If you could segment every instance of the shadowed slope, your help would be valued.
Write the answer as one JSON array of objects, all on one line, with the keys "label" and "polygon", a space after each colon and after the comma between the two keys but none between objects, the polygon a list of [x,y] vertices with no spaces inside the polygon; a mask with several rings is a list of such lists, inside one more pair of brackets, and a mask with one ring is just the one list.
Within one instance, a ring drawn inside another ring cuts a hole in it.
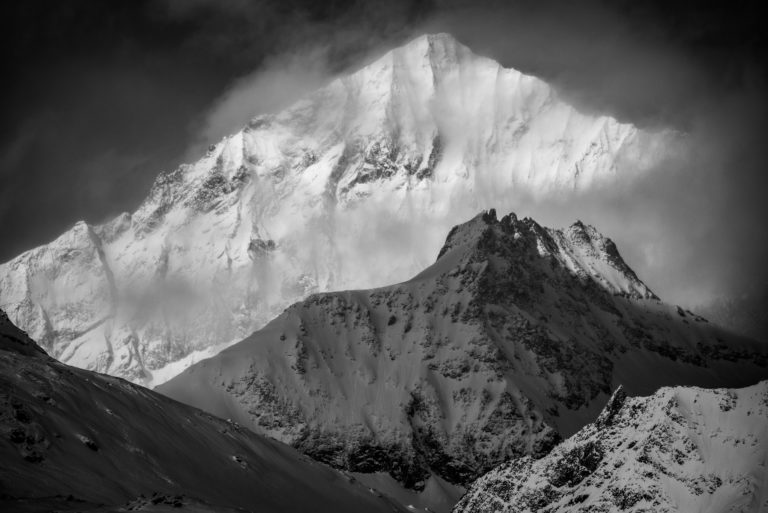
[{"label": "shadowed slope", "polygon": [[0,490],[0,505],[4,511],[85,510],[99,506],[103,512],[131,501],[134,507],[151,512],[173,508],[177,502],[191,511],[251,511],[268,512],[303,511],[351,512],[368,511],[390,512],[398,508],[338,472],[314,462],[282,444],[260,437],[238,426],[125,381],[64,365],[49,357],[0,311]]}]

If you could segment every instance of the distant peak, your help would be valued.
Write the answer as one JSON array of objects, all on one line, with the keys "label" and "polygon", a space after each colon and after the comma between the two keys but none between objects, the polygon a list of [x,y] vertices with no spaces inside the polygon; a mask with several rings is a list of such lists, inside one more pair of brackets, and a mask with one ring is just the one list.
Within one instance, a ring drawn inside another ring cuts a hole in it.
[{"label": "distant peak", "polygon": [[455,46],[462,46],[455,37],[448,33],[442,32],[440,33],[429,33],[423,34],[411,40],[403,46],[405,47],[422,45],[425,44],[432,45]]},{"label": "distant peak", "polygon": [[398,48],[394,49],[393,52],[397,53],[413,55],[427,60],[434,64],[455,64],[470,59],[476,55],[470,49],[461,43],[451,35],[447,33],[437,33],[435,34],[425,34],[411,40]]}]

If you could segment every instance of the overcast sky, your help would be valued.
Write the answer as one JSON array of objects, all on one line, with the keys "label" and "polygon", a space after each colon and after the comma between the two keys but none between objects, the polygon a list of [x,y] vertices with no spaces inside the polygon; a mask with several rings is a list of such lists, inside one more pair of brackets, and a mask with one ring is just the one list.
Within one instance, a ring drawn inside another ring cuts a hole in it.
[{"label": "overcast sky", "polygon": [[641,126],[674,128],[687,133],[694,151],[662,171],[622,188],[543,205],[521,204],[522,214],[532,213],[546,223],[564,224],[580,217],[615,239],[628,261],[651,286],[673,300],[690,303],[718,293],[733,294],[766,289],[768,253],[766,183],[766,71],[761,59],[766,49],[766,33],[755,2],[658,1],[518,2],[502,1],[238,0],[102,0],[57,2],[31,0],[4,4],[0,17],[4,74],[0,124],[0,260],[4,261],[26,249],[47,242],[81,219],[96,223],[138,206],[158,172],[195,157],[201,148],[232,131],[256,112],[275,110],[334,76],[422,32],[449,31],[476,52],[547,80],[582,110],[609,114]]}]

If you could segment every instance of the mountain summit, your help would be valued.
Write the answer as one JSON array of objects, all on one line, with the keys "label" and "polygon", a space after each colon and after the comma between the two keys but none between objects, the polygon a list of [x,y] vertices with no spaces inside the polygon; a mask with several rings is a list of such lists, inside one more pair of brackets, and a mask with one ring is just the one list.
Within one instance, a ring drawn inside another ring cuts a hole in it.
[{"label": "mountain summit", "polygon": [[290,444],[320,461],[354,472],[386,472],[406,486],[418,490],[435,483],[433,477],[464,486],[495,465],[514,457],[545,455],[561,435],[572,434],[594,416],[618,382],[630,393],[646,393],[666,384],[744,385],[768,376],[768,349],[757,342],[735,338],[688,312],[660,302],[624,262],[614,244],[591,227],[578,223],[559,231],[511,214],[500,219],[490,210],[451,230],[436,262],[407,282],[383,288],[318,294],[296,304],[249,338],[198,364],[158,388],[161,393],[238,422]]},{"label": "mountain summit", "polygon": [[213,145],[200,161],[160,174],[139,209],[98,226],[80,222],[51,243],[28,251],[0,267],[0,305],[14,321],[61,361],[151,385],[162,382],[194,362],[253,332],[291,303],[315,292],[382,285],[403,280],[428,264],[449,227],[494,204],[507,205],[519,191],[536,195],[580,190],[621,179],[624,167],[643,168],[643,148],[666,141],[665,134],[650,134],[609,117],[583,114],[564,102],[546,83],[477,55],[446,34],[422,36],[349,75],[337,79],[279,114],[258,116],[238,132]]}]

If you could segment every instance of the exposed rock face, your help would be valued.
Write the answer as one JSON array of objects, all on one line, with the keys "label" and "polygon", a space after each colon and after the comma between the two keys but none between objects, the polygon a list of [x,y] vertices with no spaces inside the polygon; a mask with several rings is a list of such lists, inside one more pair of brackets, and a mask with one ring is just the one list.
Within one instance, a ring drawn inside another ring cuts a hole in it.
[{"label": "exposed rock face", "polygon": [[[543,456],[558,439],[558,433],[571,434],[591,419],[618,381],[630,392],[645,391],[669,383],[742,384],[768,376],[765,345],[732,337],[704,321],[662,303],[623,262],[613,243],[591,227],[578,223],[564,230],[546,229],[530,219],[519,220],[512,214],[498,220],[493,210],[452,229],[436,263],[405,283],[378,289],[319,294],[293,305],[263,329],[211,359],[201,362],[157,389],[163,393],[244,424],[294,446],[312,457],[337,467],[362,472],[386,471],[409,487],[419,489],[432,472],[452,483],[466,484],[499,463],[522,455]],[[575,457],[594,461],[600,453],[597,447]],[[565,483],[580,478],[578,474],[561,476]]]},{"label": "exposed rock face", "polygon": [[429,264],[449,227],[494,204],[509,207],[513,193],[543,194],[581,190],[621,178],[624,162],[642,170],[647,148],[669,139],[668,134],[649,134],[608,117],[581,114],[562,100],[546,83],[475,55],[447,35],[423,36],[350,75],[336,80],[280,114],[256,117],[246,128],[214,145],[200,161],[159,175],[141,207],[96,227],[81,222],[53,242],[27,252],[0,267],[0,307],[50,353],[65,362],[147,384],[160,383],[195,361],[213,354],[224,344],[242,339],[295,301],[320,291],[378,286],[403,280]]},{"label": "exposed rock face", "polygon": [[0,511],[116,511],[129,500],[132,508],[194,505],[194,511],[243,511],[255,508],[265,512],[304,511],[345,512],[374,511],[380,512],[407,511],[354,483],[346,476],[306,458],[283,444],[256,435],[248,430],[125,381],[61,364],[46,354],[0,312],[0,493]]},{"label": "exposed rock face", "polygon": [[757,385],[742,389],[663,388],[652,396],[628,398],[617,392],[596,423],[587,426],[541,459],[523,458],[501,466],[476,481],[454,509],[454,513],[534,512],[538,513],[615,512],[703,513],[712,512],[756,513],[768,510],[768,499],[764,489],[768,475],[764,464],[768,455],[768,382],[764,381]]}]

